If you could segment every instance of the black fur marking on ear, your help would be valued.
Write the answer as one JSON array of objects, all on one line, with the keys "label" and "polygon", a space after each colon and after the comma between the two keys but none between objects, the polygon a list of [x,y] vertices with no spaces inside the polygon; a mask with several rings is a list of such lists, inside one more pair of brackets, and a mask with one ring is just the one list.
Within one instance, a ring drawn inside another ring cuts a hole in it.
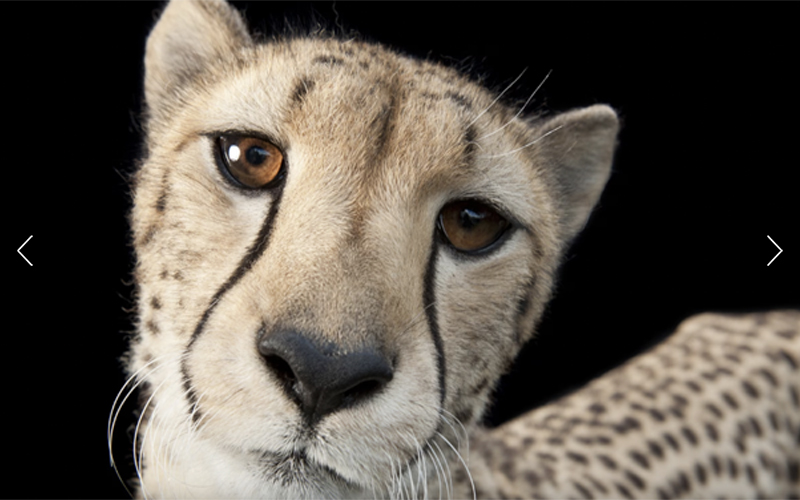
[{"label": "black fur marking on ear", "polygon": [[438,326],[435,299],[435,284],[436,264],[438,253],[438,232],[434,232],[430,254],[426,268],[424,280],[423,305],[424,305],[429,327],[435,348],[436,347],[438,379],[440,395],[440,403],[443,409],[445,398],[445,373],[446,368],[442,342]]},{"label": "black fur marking on ear", "polygon": [[254,263],[263,253],[268,245],[272,228],[281,200],[284,183],[275,188],[274,200],[267,216],[255,240],[246,253],[233,273],[214,295],[193,332],[185,351],[185,355],[181,363],[181,371],[183,379],[183,384],[188,400],[193,421],[198,422],[200,411],[191,411],[191,409],[196,407],[197,397],[192,385],[186,362],[193,345],[202,332],[207,321],[222,297],[226,293],[249,271]]}]

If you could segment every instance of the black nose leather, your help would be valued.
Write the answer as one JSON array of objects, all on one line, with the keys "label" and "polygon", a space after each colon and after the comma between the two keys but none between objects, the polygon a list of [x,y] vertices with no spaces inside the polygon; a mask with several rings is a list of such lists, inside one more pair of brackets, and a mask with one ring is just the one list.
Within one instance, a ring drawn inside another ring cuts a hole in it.
[{"label": "black nose leather", "polygon": [[287,329],[263,335],[258,342],[258,349],[269,370],[279,379],[288,395],[298,403],[307,421],[312,425],[328,414],[367,399],[383,388],[392,379],[393,373],[389,360],[376,349],[368,347],[342,353],[337,345],[330,343],[321,346],[302,334]]}]

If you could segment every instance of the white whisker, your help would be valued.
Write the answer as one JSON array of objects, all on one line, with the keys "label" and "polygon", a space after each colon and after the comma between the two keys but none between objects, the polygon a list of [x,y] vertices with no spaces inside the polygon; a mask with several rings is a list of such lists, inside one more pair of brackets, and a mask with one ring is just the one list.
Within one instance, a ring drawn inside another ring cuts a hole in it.
[{"label": "white whisker", "polygon": [[488,155],[482,157],[484,158],[493,159],[508,156],[514,154],[522,150],[534,145],[551,134],[561,129],[565,125],[560,125],[548,131],[534,140],[518,148],[502,153],[494,155]]},{"label": "white whisker", "polygon": [[[110,459],[110,465],[114,467],[114,460],[112,448],[113,442],[113,431],[121,409],[130,396],[140,384],[144,381],[144,377],[139,377],[140,374],[146,370],[150,366],[166,356],[161,356],[152,360],[143,366],[130,376],[127,379],[116,396],[109,414],[109,418],[107,428],[107,437]],[[136,379],[136,384],[132,386],[120,403],[117,409],[117,405],[123,392],[125,392],[126,387]],[[152,373],[160,367],[156,367],[151,373]]]},{"label": "white whisker", "polygon": [[144,498],[148,497],[144,484],[142,473],[142,461],[144,457],[144,437],[142,441],[142,446],[138,447],[138,454],[137,451],[137,444],[140,431],[141,425],[147,413],[149,406],[158,392],[167,380],[164,380],[155,388],[143,407],[136,424],[133,439],[133,444],[134,450],[133,457],[136,474],[139,479],[141,488],[141,494]]},{"label": "white whisker", "polygon": [[524,74],[528,70],[525,68],[494,100],[468,124],[465,128],[469,128],[474,124],[487,112],[496,104],[509,89],[513,87],[517,82]]},{"label": "white whisker", "polygon": [[503,125],[492,132],[485,135],[476,140],[483,140],[502,131],[504,129],[522,114],[525,109],[530,102],[549,77],[552,72],[552,68],[545,76],[539,84],[534,90],[523,105],[520,108],[516,115],[509,120]]},{"label": "white whisker", "polygon": [[473,494],[473,500],[477,500],[477,495],[473,479],[471,473],[468,468],[466,463],[460,453],[453,446],[442,434],[437,432],[437,433],[454,452],[462,464],[470,482],[470,484]]},{"label": "white whisker", "polygon": [[[443,466],[446,468],[445,479],[445,488],[447,495],[448,499],[452,499],[452,474],[450,470],[449,463],[444,452],[434,440],[432,443],[437,449],[442,457]],[[439,437],[446,440],[441,433],[437,433]]]}]

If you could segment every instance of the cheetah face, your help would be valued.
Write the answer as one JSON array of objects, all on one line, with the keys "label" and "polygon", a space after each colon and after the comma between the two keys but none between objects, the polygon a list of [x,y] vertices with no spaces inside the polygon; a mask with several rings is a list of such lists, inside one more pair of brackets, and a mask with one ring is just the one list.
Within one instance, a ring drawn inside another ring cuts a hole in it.
[{"label": "cheetah face", "polygon": [[147,155],[138,174],[132,216],[139,291],[139,339],[132,345],[130,371],[149,388],[142,409],[146,418],[136,442],[142,496],[374,497],[435,483],[466,440],[466,430],[479,420],[494,384],[531,334],[546,302],[563,247],[583,225],[608,176],[617,127],[614,111],[601,105],[547,119],[523,120],[486,90],[449,69],[356,41],[301,39],[255,45],[234,9],[217,2],[172,2],[149,38],[146,59]]}]

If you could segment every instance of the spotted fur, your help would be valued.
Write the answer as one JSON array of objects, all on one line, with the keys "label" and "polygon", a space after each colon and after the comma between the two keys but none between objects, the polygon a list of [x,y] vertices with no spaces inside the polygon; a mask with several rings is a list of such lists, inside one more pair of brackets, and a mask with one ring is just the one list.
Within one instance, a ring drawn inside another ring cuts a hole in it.
[{"label": "spotted fur", "polygon": [[[613,109],[599,105],[550,117],[525,117],[495,94],[452,69],[357,40],[321,36],[254,42],[238,12],[220,0],[169,3],[148,39],[145,63],[146,154],[136,178],[132,223],[138,293],[138,335],[130,347],[129,381],[120,395],[140,389],[141,413],[133,438],[138,497],[299,498],[570,496],[579,497],[690,496],[699,491],[732,496],[742,484],[766,495],[797,492],[797,314],[786,313],[747,318],[703,317],[691,320],[667,344],[572,396],[487,433],[477,426],[492,389],[534,330],[549,297],[563,250],[586,222],[609,176],[618,125]],[[261,346],[286,336],[315,346],[322,363],[379,356],[391,376],[322,415],[305,413],[294,369],[279,366]],[[469,255],[449,245],[436,221],[446,203],[464,199],[488,203],[510,222],[511,229],[484,251]],[[266,139],[283,153],[282,175],[266,189],[247,190],[232,181],[220,159],[218,137],[233,133]]]},{"label": "spotted fur", "polygon": [[[596,380],[584,388],[472,440],[471,468],[482,498],[799,498],[800,482],[800,310],[744,315],[699,315],[686,320],[665,342]],[[457,496],[470,496],[464,488]]]}]

